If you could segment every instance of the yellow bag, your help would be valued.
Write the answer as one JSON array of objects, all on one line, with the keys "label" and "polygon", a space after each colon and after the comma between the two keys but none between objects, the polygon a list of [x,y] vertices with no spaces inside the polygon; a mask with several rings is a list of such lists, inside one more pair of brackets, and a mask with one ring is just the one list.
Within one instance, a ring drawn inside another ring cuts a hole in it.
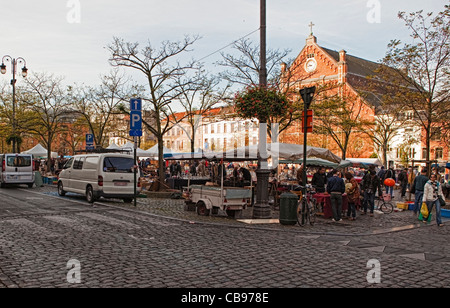
[{"label": "yellow bag", "polygon": [[422,205],[421,209],[420,213],[421,211],[422,216],[426,219],[429,215],[428,207],[427,206],[425,202]]}]

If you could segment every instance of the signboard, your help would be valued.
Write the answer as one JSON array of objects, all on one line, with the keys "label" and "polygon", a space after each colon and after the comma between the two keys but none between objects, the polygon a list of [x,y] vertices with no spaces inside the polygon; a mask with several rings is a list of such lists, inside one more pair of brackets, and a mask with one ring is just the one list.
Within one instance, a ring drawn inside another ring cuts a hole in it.
[{"label": "signboard", "polygon": [[140,99],[131,99],[130,102],[130,136],[135,137],[141,137],[142,135],[142,100]]},{"label": "signboard", "polygon": [[[307,113],[307,131],[308,133],[312,133],[313,131],[313,117],[314,113],[313,110],[309,109]],[[304,112],[302,112],[302,133],[304,133],[305,125],[305,119]]]},{"label": "signboard", "polygon": [[94,150],[94,135],[92,134],[86,134],[86,150]]}]

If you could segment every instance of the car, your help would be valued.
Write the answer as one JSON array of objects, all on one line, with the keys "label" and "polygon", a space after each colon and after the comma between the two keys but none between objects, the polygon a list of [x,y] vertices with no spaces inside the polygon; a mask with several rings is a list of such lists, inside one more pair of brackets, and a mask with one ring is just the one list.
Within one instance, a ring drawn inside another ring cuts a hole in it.
[{"label": "car", "polygon": [[131,203],[135,197],[134,188],[134,168],[136,164],[132,155],[112,153],[104,153],[100,154],[95,154],[77,155],[71,158],[64,166],[59,175],[58,184],[58,195],[65,196],[67,192],[85,195],[88,202],[93,203],[101,197],[108,198],[123,199],[124,202]]},{"label": "car", "polygon": [[29,188],[33,187],[35,181],[34,166],[33,156],[30,154],[19,154],[4,154],[0,155],[1,164],[0,179],[0,187],[3,188],[9,184],[26,184]]}]

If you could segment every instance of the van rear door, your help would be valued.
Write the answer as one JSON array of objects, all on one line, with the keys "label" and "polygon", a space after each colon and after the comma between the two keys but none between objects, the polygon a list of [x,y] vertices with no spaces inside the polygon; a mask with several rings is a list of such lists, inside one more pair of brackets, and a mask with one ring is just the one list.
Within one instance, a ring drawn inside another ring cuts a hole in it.
[{"label": "van rear door", "polygon": [[134,159],[130,156],[131,157],[120,156],[122,157],[114,156],[105,156],[103,162],[103,170],[102,174],[103,180],[103,192],[106,194],[134,194],[134,172],[133,174]]},{"label": "van rear door", "polygon": [[5,166],[4,179],[5,183],[29,184],[34,182],[33,162],[32,155],[24,154],[14,154],[10,155],[5,155]]}]

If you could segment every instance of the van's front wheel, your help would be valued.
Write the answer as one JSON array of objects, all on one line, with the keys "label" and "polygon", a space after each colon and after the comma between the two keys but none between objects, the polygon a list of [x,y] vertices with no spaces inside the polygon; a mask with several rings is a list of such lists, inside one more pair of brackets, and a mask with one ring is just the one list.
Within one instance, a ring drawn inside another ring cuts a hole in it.
[{"label": "van's front wheel", "polygon": [[93,203],[96,201],[96,197],[95,199],[93,188],[90,186],[88,186],[86,190],[86,198],[89,203]]},{"label": "van's front wheel", "polygon": [[58,184],[58,192],[59,196],[65,196],[66,194],[66,193],[63,188],[63,183],[60,181]]}]

